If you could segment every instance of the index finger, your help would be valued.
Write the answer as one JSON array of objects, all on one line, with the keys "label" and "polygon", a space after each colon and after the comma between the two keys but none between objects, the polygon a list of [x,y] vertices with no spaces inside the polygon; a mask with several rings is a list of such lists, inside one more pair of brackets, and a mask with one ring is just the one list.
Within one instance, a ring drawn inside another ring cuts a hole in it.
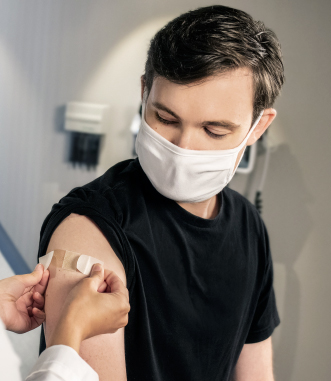
[{"label": "index finger", "polygon": [[47,286],[48,281],[49,277],[49,270],[45,270],[42,277],[41,281],[34,287],[34,291],[37,292],[38,292],[42,295],[43,295]]}]

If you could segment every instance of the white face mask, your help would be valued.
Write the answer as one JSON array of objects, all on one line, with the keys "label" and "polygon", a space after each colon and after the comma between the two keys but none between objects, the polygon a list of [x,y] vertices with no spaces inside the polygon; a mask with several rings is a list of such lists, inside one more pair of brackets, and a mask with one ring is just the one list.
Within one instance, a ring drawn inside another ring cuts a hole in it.
[{"label": "white face mask", "polygon": [[[204,201],[216,195],[229,183],[233,176],[238,165],[235,167],[236,160],[239,152],[245,145],[249,137],[258,123],[263,113],[263,110],[258,118],[240,145],[233,149],[221,150],[194,150],[184,149],[174,145],[151,128],[145,121],[145,108],[146,102],[144,97],[142,108],[142,118],[140,128],[136,139],[135,148],[142,168],[149,179],[158,192],[170,199],[180,202],[189,202],[194,203]],[[243,152],[238,164],[243,156]]]}]

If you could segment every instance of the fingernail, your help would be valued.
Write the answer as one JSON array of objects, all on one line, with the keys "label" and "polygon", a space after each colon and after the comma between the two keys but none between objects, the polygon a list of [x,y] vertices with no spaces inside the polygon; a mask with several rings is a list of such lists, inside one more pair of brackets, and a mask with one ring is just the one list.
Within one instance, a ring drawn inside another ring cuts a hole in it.
[{"label": "fingernail", "polygon": [[102,268],[101,264],[95,264],[93,267],[93,271],[101,271],[102,269]]},{"label": "fingernail", "polygon": [[42,265],[41,264],[37,264],[35,268],[35,270],[37,270],[42,269]]}]

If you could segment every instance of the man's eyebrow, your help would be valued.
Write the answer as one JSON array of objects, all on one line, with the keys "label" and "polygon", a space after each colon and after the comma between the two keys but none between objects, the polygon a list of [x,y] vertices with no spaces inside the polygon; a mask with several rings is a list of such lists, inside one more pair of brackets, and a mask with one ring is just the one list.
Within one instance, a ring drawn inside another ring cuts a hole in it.
[{"label": "man's eyebrow", "polygon": [[[218,127],[222,127],[228,129],[232,131],[236,129],[241,127],[240,123],[239,125],[227,120],[222,120],[224,121],[205,121],[200,124],[202,125],[206,125]],[[162,110],[168,113],[178,119],[181,120],[181,118],[174,112],[164,105],[156,101],[157,102],[152,102],[152,105],[158,109]]]},{"label": "man's eyebrow", "polygon": [[181,120],[181,118],[175,113],[169,109],[169,108],[162,104],[158,102],[152,102],[152,105],[157,108],[166,112],[178,119]]},{"label": "man's eyebrow", "polygon": [[227,120],[223,120],[225,121],[206,121],[201,124],[206,125],[219,127],[222,127],[228,129],[232,131],[241,127],[240,123],[239,125]]}]

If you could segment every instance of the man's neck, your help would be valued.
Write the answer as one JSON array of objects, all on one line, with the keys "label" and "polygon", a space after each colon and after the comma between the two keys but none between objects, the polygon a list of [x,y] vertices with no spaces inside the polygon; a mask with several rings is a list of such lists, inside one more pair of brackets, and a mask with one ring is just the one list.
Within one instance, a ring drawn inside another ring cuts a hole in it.
[{"label": "man's neck", "polygon": [[216,217],[219,211],[220,207],[220,204],[219,199],[216,195],[211,198],[205,201],[204,201],[197,203],[188,203],[178,202],[179,205],[189,212],[199,217],[206,219],[212,219]]}]

